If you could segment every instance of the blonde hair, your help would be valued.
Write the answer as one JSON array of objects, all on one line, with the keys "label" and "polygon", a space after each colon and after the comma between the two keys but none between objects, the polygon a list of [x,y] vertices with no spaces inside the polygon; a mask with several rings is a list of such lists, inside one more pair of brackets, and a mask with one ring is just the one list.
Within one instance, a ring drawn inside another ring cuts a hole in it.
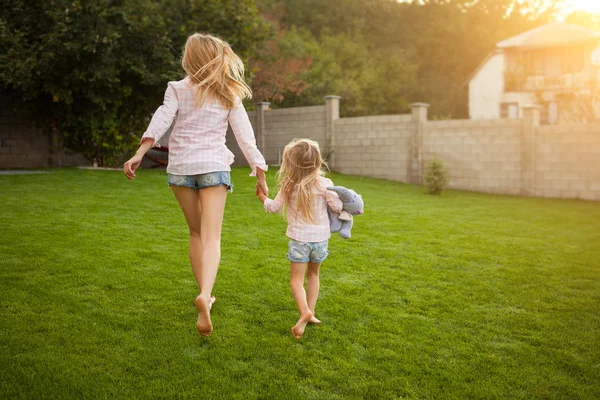
[{"label": "blonde hair", "polygon": [[323,174],[322,169],[326,165],[322,159],[318,143],[312,140],[306,139],[295,139],[284,148],[281,167],[277,174],[278,189],[279,193],[283,195],[284,204],[288,205],[293,193],[296,192],[296,209],[293,210],[296,214],[301,213],[308,221],[315,222],[311,213],[311,206],[313,197],[318,186],[318,177]]},{"label": "blonde hair", "polygon": [[201,106],[208,97],[215,99],[225,108],[232,109],[237,105],[238,99],[252,98],[252,92],[249,86],[244,82],[244,66],[242,61],[233,51],[228,43],[212,35],[196,33],[188,37],[182,59],[182,65],[191,81],[198,89],[197,105]]}]

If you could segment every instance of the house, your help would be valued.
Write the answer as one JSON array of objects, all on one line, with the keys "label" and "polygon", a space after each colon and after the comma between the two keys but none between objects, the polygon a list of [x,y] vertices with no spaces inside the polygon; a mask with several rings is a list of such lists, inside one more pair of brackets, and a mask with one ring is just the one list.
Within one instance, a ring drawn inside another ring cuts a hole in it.
[{"label": "house", "polygon": [[542,123],[553,124],[564,122],[591,122],[600,118],[600,32],[575,25],[563,23],[553,23],[545,25],[498,43],[495,48],[469,78],[469,111],[471,119],[519,118],[522,114],[522,106],[538,103],[542,108],[541,115]]}]

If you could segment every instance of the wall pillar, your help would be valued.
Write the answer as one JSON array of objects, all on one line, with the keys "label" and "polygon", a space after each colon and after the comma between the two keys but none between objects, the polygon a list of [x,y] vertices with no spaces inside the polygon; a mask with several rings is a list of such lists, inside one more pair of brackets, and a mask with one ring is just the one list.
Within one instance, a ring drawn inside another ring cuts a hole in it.
[{"label": "wall pillar", "polygon": [[257,146],[261,153],[265,156],[265,138],[266,134],[265,121],[265,112],[269,109],[271,102],[256,102],[256,110],[255,133]]},{"label": "wall pillar", "polygon": [[327,156],[327,161],[330,168],[333,169],[335,168],[335,136],[334,121],[339,119],[339,108],[340,96],[333,95],[325,96],[326,108],[326,146],[325,153]]},{"label": "wall pillar", "polygon": [[411,156],[411,161],[409,170],[410,184],[422,184],[423,162],[423,143],[424,125],[428,119],[428,112],[429,104],[425,103],[413,103],[411,106],[412,119],[414,123],[410,152]]},{"label": "wall pillar", "polygon": [[541,106],[537,105],[526,105],[522,107],[523,112],[521,136],[521,195],[526,196],[530,196],[534,194],[535,170],[535,147],[536,133],[540,123],[540,114]]}]

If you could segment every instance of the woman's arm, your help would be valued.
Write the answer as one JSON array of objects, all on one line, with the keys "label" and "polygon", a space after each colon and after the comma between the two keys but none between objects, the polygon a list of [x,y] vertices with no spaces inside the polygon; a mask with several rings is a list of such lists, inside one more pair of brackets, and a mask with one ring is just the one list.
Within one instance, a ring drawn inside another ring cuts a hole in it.
[{"label": "woman's arm", "polygon": [[149,149],[153,147],[155,141],[149,138],[145,138],[147,139],[143,139],[142,143],[134,156],[124,164],[124,173],[128,179],[133,180],[135,177],[135,171],[139,166],[145,154]]},{"label": "woman's arm", "polygon": [[140,146],[133,157],[124,164],[124,173],[129,180],[134,179],[136,170],[139,166],[144,156],[149,149],[155,146],[159,146],[158,141],[170,127],[177,112],[178,108],[178,102],[176,92],[171,83],[169,83],[165,93],[163,104],[156,110],[146,131],[143,135],[140,142]]},{"label": "woman's arm", "polygon": [[242,103],[240,103],[230,111],[228,121],[231,126],[237,142],[245,157],[252,169],[251,176],[257,176],[258,184],[265,194],[268,195],[268,188],[265,177],[265,171],[267,171],[268,167],[263,156],[260,152],[257,147],[253,129]]},{"label": "woman's arm", "polygon": [[146,131],[143,135],[141,141],[142,145],[145,139],[152,139],[155,146],[159,146],[158,141],[168,130],[173,122],[178,110],[178,98],[172,82],[169,83],[165,93],[163,104],[156,110]]}]

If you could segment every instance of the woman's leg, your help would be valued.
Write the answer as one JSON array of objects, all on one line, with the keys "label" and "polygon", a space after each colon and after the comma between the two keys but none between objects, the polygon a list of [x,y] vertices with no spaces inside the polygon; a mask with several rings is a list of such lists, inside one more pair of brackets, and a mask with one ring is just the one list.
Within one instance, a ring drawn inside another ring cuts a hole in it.
[{"label": "woman's leg", "polygon": [[309,323],[315,324],[319,324],[321,321],[315,317],[315,308],[317,300],[319,295],[320,285],[319,272],[321,263],[315,263],[309,262],[307,270],[307,281],[306,290],[307,302],[309,310],[311,311],[313,315],[309,321]]},{"label": "woman's leg", "polygon": [[202,251],[201,234],[201,205],[198,191],[187,187],[177,186],[172,185],[171,188],[182,210],[189,228],[190,236],[190,240],[189,253],[192,270],[200,290],[200,285],[201,269],[201,255]]},{"label": "woman's leg", "polygon": [[[204,223],[204,218],[210,223],[214,222],[215,212],[219,218],[218,231],[219,242],[217,247],[220,247],[220,236],[223,211],[225,202],[226,190],[224,186],[207,188],[197,191],[190,188],[171,185],[171,187],[177,199],[187,221],[190,233],[190,260],[195,278],[201,293],[202,299],[196,299],[196,305],[199,310],[197,327],[201,334],[208,335],[212,330],[209,312],[214,299],[209,298],[215,280],[218,267],[218,256],[216,268],[210,262],[207,268],[203,268],[206,259],[204,247],[209,238],[214,237],[214,231],[209,224]],[[214,204],[220,201],[222,202],[220,214]],[[201,300],[208,296],[208,305]],[[207,211],[213,210],[213,214],[207,215]],[[209,244],[208,253],[212,252]],[[216,251],[220,256],[220,248]],[[216,193],[217,197],[210,194]],[[201,205],[204,200],[205,206]],[[219,192],[224,193],[222,197]]]},{"label": "woman's leg", "polygon": [[220,245],[223,217],[227,193],[225,185],[209,187],[198,190],[201,205],[200,214],[201,235],[200,240],[201,244],[200,261],[201,267],[198,279],[200,290],[200,294],[196,300],[196,306],[199,312],[199,316],[197,327],[200,333],[207,336],[212,332],[212,324],[210,318],[211,293],[215,282],[221,255]]},{"label": "woman's leg", "polygon": [[307,295],[304,289],[304,278],[306,271],[307,263],[299,263],[291,262],[290,273],[290,285],[293,297],[300,313],[300,317],[296,324],[292,329],[292,333],[297,339],[301,338],[304,332],[306,325],[312,316],[312,313],[309,308],[307,301]]}]

